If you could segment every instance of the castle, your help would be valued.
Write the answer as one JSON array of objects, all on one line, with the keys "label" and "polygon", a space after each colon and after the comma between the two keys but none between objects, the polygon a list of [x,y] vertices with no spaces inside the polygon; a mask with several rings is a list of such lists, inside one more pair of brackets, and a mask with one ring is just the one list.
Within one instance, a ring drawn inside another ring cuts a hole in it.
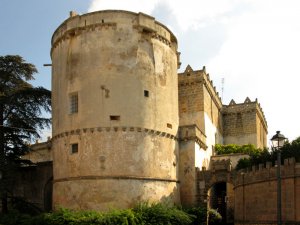
[{"label": "castle", "polygon": [[[234,99],[228,105],[224,105],[205,68],[194,70],[188,65],[183,73],[177,73],[180,63],[180,55],[177,51],[177,39],[171,31],[152,17],[144,14],[125,11],[109,10],[79,15],[71,11],[70,17],[59,26],[53,34],[51,51],[52,65],[52,101],[53,135],[49,142],[35,145],[32,152],[25,157],[48,168],[48,174],[41,183],[52,194],[53,187],[52,209],[62,206],[75,209],[88,209],[105,210],[112,207],[123,208],[130,207],[141,201],[163,201],[190,206],[198,204],[199,194],[199,174],[203,171],[211,171],[215,168],[212,159],[215,155],[213,147],[217,144],[252,144],[260,148],[266,147],[267,123],[262,109],[257,100],[252,101],[247,97],[243,103],[235,103]],[[50,201],[44,191],[41,195],[40,206]]]}]

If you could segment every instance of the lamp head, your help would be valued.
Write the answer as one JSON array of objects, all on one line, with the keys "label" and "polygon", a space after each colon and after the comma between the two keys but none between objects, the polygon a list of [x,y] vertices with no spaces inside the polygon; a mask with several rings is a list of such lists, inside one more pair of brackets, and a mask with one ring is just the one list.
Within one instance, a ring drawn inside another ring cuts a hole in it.
[{"label": "lamp head", "polygon": [[287,138],[284,138],[286,137],[282,134],[280,134],[280,131],[277,131],[275,135],[271,138],[272,146],[275,149],[281,149],[279,148],[283,147],[284,143]]}]

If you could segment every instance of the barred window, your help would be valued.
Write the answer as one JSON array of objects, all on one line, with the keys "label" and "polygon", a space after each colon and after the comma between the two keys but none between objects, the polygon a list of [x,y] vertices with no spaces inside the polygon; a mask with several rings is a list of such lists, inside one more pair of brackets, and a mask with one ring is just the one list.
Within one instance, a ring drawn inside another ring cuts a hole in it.
[{"label": "barred window", "polygon": [[74,93],[70,95],[70,112],[71,114],[79,112],[78,111],[78,93]]}]

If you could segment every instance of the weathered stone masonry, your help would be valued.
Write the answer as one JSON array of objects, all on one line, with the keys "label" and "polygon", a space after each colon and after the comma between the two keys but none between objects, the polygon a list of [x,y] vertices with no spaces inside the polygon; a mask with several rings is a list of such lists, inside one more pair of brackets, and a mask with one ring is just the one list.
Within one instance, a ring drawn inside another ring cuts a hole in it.
[{"label": "weathered stone masonry", "polygon": [[[110,208],[127,208],[143,201],[164,201],[188,206],[204,204],[209,186],[199,181],[201,173],[211,174],[217,181],[225,176],[216,173],[216,163],[214,159],[214,145],[219,144],[253,144],[259,147],[266,147],[267,124],[262,110],[256,99],[253,103],[247,97],[244,103],[237,104],[232,100],[228,106],[224,105],[204,66],[201,70],[194,70],[188,65],[183,73],[177,73],[180,64],[176,38],[170,30],[152,17],[142,13],[114,10],[108,10],[79,15],[71,11],[70,17],[59,26],[53,34],[51,51],[52,65],[52,140],[46,144],[51,150],[39,149],[26,156],[34,162],[53,162],[53,209],[63,206],[68,208],[83,209],[106,210]],[[226,177],[233,177],[225,171]]]}]

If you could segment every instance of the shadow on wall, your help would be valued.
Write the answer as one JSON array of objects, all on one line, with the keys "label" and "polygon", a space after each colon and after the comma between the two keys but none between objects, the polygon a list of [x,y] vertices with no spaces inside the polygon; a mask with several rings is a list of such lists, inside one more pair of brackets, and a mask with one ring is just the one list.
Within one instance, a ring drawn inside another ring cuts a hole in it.
[{"label": "shadow on wall", "polygon": [[180,205],[179,186],[178,188],[179,185],[177,183],[177,186],[173,188],[173,192],[169,195],[167,196],[163,196],[160,200],[160,202],[168,206]]},{"label": "shadow on wall", "polygon": [[13,186],[12,193],[13,199],[22,199],[23,204],[28,203],[28,206],[31,205],[42,211],[51,211],[52,207],[52,185],[53,175],[52,162],[45,162],[41,163],[37,163],[32,166],[23,167],[16,176],[15,181],[14,188]]}]

